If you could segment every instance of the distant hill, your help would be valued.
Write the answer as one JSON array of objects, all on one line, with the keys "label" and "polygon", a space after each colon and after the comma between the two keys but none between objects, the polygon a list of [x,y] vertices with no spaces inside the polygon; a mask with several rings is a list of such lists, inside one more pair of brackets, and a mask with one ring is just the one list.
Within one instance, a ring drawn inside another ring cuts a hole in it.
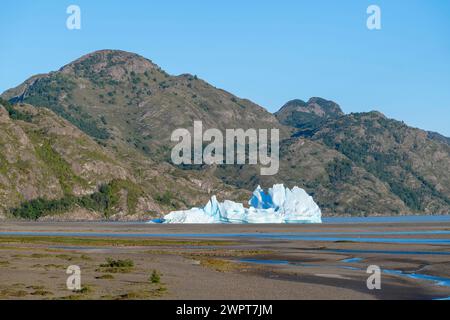
[{"label": "distant hill", "polygon": [[275,115],[282,124],[298,128],[309,129],[315,128],[319,126],[328,119],[338,117],[344,114],[339,105],[332,101],[330,101],[320,98],[314,97],[305,102],[299,99],[290,101],[283,106]]},{"label": "distant hill", "polygon": [[[62,155],[76,176],[65,191],[60,182],[53,193],[44,188],[39,192],[29,192],[18,184],[0,184],[0,193],[7,201],[3,211],[35,198],[60,199],[67,195],[83,196],[98,193],[101,187],[119,181],[127,181],[128,189],[114,190],[123,196],[132,189],[130,204],[134,207],[138,197],[143,204],[136,210],[102,210],[103,214],[120,219],[136,218],[145,215],[157,216],[177,208],[184,208],[205,203],[209,196],[216,193],[223,199],[244,200],[259,183],[265,188],[275,183],[284,183],[291,187],[298,184],[312,194],[326,214],[418,214],[450,213],[450,153],[448,139],[438,134],[411,128],[376,112],[345,115],[335,102],[316,97],[307,101],[295,100],[288,102],[275,114],[252,102],[212,86],[194,75],[186,74],[175,76],[168,74],[151,61],[133,53],[113,50],[102,50],[84,56],[54,72],[33,76],[17,87],[3,92],[2,97],[14,104],[4,111],[4,126],[25,129],[36,125],[35,131],[42,132],[41,140],[51,139],[51,149],[60,154],[66,149],[58,143],[69,143],[72,153]],[[280,169],[276,176],[260,176],[258,166],[243,165],[199,166],[173,167],[169,157],[171,148],[170,135],[177,128],[192,128],[194,120],[203,120],[204,129],[213,128],[224,130],[228,128],[278,128],[281,134]],[[74,138],[47,133],[36,120],[27,119],[29,113],[43,114],[56,123],[63,123],[86,141],[79,145]],[[39,170],[27,172],[17,171],[17,179],[44,181]],[[3,154],[10,153],[13,145],[9,133],[4,135],[0,148],[5,148]],[[77,170],[86,166],[95,172],[97,166],[109,168],[97,176],[88,176],[89,171]],[[97,155],[95,159],[85,158],[86,163],[79,163],[79,158],[87,150]],[[51,171],[53,163],[41,164]],[[5,164],[12,166],[12,157]],[[61,179],[56,175],[54,181]]]},{"label": "distant hill", "polygon": [[312,136],[308,135],[309,139],[320,142],[346,156],[352,163],[352,167],[358,167],[364,169],[388,186],[390,193],[400,198],[410,212],[435,213],[448,213],[450,205],[450,146],[434,139],[430,139],[427,132],[409,127],[401,122],[390,119],[378,112],[352,114],[337,118],[329,121],[316,131]]}]

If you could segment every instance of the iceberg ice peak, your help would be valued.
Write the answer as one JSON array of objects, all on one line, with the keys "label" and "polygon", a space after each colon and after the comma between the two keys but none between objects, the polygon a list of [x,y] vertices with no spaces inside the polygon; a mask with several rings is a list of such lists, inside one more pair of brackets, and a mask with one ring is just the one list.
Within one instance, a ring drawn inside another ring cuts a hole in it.
[{"label": "iceberg ice peak", "polygon": [[311,197],[303,189],[296,187],[289,189],[282,184],[278,184],[270,188],[267,195],[260,186],[257,187],[248,203],[250,207],[246,208],[240,203],[227,200],[221,203],[217,200],[216,195],[212,197],[205,207],[201,208],[193,208],[189,210],[171,212],[164,217],[164,223],[272,223],[321,223],[321,210]]}]

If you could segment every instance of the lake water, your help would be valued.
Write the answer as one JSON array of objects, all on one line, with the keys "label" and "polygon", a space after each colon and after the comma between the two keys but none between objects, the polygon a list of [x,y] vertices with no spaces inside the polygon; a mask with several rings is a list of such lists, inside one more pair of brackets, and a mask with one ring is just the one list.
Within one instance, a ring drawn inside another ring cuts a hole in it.
[{"label": "lake water", "polygon": [[450,215],[424,215],[420,216],[390,216],[368,217],[323,217],[322,219],[324,224],[341,224],[372,223],[411,223],[444,222],[450,222]]},{"label": "lake water", "polygon": [[[433,244],[450,244],[450,231],[445,230],[435,231],[423,230],[425,231],[364,232],[320,232],[272,233],[179,233],[146,233],[92,232],[0,232],[0,236],[56,236],[79,237],[143,238],[239,238],[249,238],[283,240],[316,241],[324,241],[333,242],[342,241],[372,243]],[[373,223],[410,223],[419,224],[423,223],[450,222],[450,216],[446,215],[442,216],[399,216],[377,217],[336,217],[324,218],[324,224],[350,224]],[[138,223],[119,222],[115,224],[129,225],[143,224]],[[434,238],[426,237],[429,235],[439,235],[444,237]],[[407,238],[403,238],[400,236],[414,236]],[[94,221],[93,225],[102,223]]]},{"label": "lake water", "polygon": [[[450,222],[450,215],[420,215],[416,216],[387,216],[365,217],[323,217],[322,220],[323,224],[355,224],[378,223],[422,223],[445,222]],[[150,222],[158,224],[163,223],[163,219],[155,219]]]},{"label": "lake water", "polygon": [[[354,264],[355,266],[328,264],[317,264],[303,263],[295,261],[264,259],[240,259],[235,262],[264,265],[281,266],[291,266],[295,267],[308,268],[312,267],[317,268],[334,268],[358,271],[362,271],[366,270],[366,265],[356,266],[364,259],[355,257],[343,260],[340,262]],[[411,273],[405,272],[401,270],[381,269],[381,272],[385,274],[408,278],[417,280],[430,282],[437,286],[450,287],[450,279],[448,278],[435,276],[427,274]],[[449,300],[450,297],[438,297],[433,300]]]},{"label": "lake water", "polygon": [[[173,233],[161,233],[157,234],[147,233],[127,233],[105,232],[100,233],[92,232],[0,232],[0,236],[46,236],[53,237],[57,236],[72,237],[96,237],[127,238],[183,238],[187,239],[200,238],[247,238],[260,239],[283,240],[316,241],[339,242],[386,243],[415,244],[450,244],[450,231],[416,231],[412,232],[350,232],[328,233],[324,232],[316,233],[213,233],[185,233],[181,234]],[[374,235],[381,236],[385,235],[392,236],[415,235],[413,236],[428,235],[432,234],[441,235],[449,235],[448,237],[442,238],[415,237],[411,238],[374,237]]]}]

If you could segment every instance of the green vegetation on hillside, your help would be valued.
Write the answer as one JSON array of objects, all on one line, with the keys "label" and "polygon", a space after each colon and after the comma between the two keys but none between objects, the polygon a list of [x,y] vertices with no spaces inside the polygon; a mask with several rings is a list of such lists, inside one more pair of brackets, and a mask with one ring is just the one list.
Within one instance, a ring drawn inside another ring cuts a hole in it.
[{"label": "green vegetation on hillside", "polygon": [[9,116],[14,120],[20,120],[28,122],[32,122],[32,115],[28,114],[16,109],[10,102],[0,98],[0,105],[3,105],[8,112]]},{"label": "green vegetation on hillside", "polygon": [[45,162],[44,163],[48,164],[52,171],[58,179],[59,183],[60,183],[63,190],[64,194],[68,195],[72,193],[73,187],[76,183],[83,185],[87,183],[84,181],[73,172],[70,164],[65,161],[52,147],[52,146],[48,140],[44,140],[44,142],[35,147],[38,157]]},{"label": "green vegetation on hillside", "polygon": [[110,183],[101,185],[96,193],[79,197],[71,195],[65,195],[63,198],[51,200],[40,198],[24,202],[17,208],[9,209],[12,215],[19,218],[35,220],[43,216],[60,214],[74,209],[77,207],[86,209],[92,211],[103,213],[106,219],[113,213],[113,208],[119,203],[119,193],[122,189],[127,191],[128,208],[130,212],[134,212],[136,208],[138,197],[142,194],[138,187],[128,181],[118,180],[114,180]]},{"label": "green vegetation on hillside", "polygon": [[351,176],[352,172],[352,162],[346,159],[334,159],[332,162],[327,164],[326,170],[329,176],[329,179],[332,184],[336,184],[340,182],[344,182]]},{"label": "green vegetation on hillside", "polygon": [[55,73],[43,78],[38,79],[33,85],[28,88],[27,95],[20,101],[40,107],[45,107],[50,109],[70,122],[87,134],[98,139],[108,139],[110,135],[106,129],[101,126],[101,122],[92,118],[89,114],[82,112],[81,108],[71,105],[67,109],[62,106],[60,99],[61,96],[67,92],[72,92],[77,84],[67,75]]},{"label": "green vegetation on hillside", "polygon": [[111,189],[111,195],[118,195],[121,190],[126,190],[127,194],[127,204],[128,212],[134,213],[136,209],[138,202],[139,198],[145,195],[141,187],[130,181],[126,180],[113,180],[109,185]]},{"label": "green vegetation on hillside", "polygon": [[161,204],[167,206],[174,206],[173,199],[174,201],[174,196],[171,191],[167,191],[162,194],[160,194],[155,197],[155,200],[159,202]]},{"label": "green vegetation on hillside", "polygon": [[67,195],[60,199],[50,200],[40,198],[28,201],[21,204],[20,207],[16,208],[10,210],[13,215],[18,218],[36,220],[42,216],[58,214],[66,212],[77,207],[79,207],[98,212],[103,212],[107,216],[109,211],[117,201],[117,197],[112,192],[111,186],[107,185],[102,185],[97,192],[90,195],[79,197]]}]

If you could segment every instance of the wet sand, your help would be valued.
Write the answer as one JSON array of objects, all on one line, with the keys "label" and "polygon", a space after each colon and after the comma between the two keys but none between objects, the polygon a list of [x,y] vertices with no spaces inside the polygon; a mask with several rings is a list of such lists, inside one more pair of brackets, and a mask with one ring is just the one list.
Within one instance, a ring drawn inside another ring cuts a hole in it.
[{"label": "wet sand", "polygon": [[[389,243],[365,243],[364,238],[415,239],[450,239],[450,223],[419,223],[316,225],[178,225],[107,223],[45,223],[5,222],[0,225],[0,299],[436,299],[450,296],[450,286],[438,285],[436,281],[409,278],[407,274],[417,274],[450,279],[450,245],[446,243],[437,244]],[[359,241],[312,241],[266,238],[267,234],[292,234],[299,235],[348,237],[348,233]],[[77,264],[81,269],[83,290],[73,293],[66,288],[66,267]],[[365,282],[369,276],[366,272],[368,265],[376,265],[385,271],[381,276],[381,290],[369,290]],[[128,270],[110,270],[100,267],[108,259],[133,261],[133,267]],[[83,237],[35,236],[42,232],[77,233],[92,233]],[[154,270],[162,276],[160,282],[152,283],[149,279]],[[32,232],[34,236],[5,235],[4,232]],[[400,271],[405,274],[393,274],[386,271]],[[349,262],[342,260],[360,258]]]}]

